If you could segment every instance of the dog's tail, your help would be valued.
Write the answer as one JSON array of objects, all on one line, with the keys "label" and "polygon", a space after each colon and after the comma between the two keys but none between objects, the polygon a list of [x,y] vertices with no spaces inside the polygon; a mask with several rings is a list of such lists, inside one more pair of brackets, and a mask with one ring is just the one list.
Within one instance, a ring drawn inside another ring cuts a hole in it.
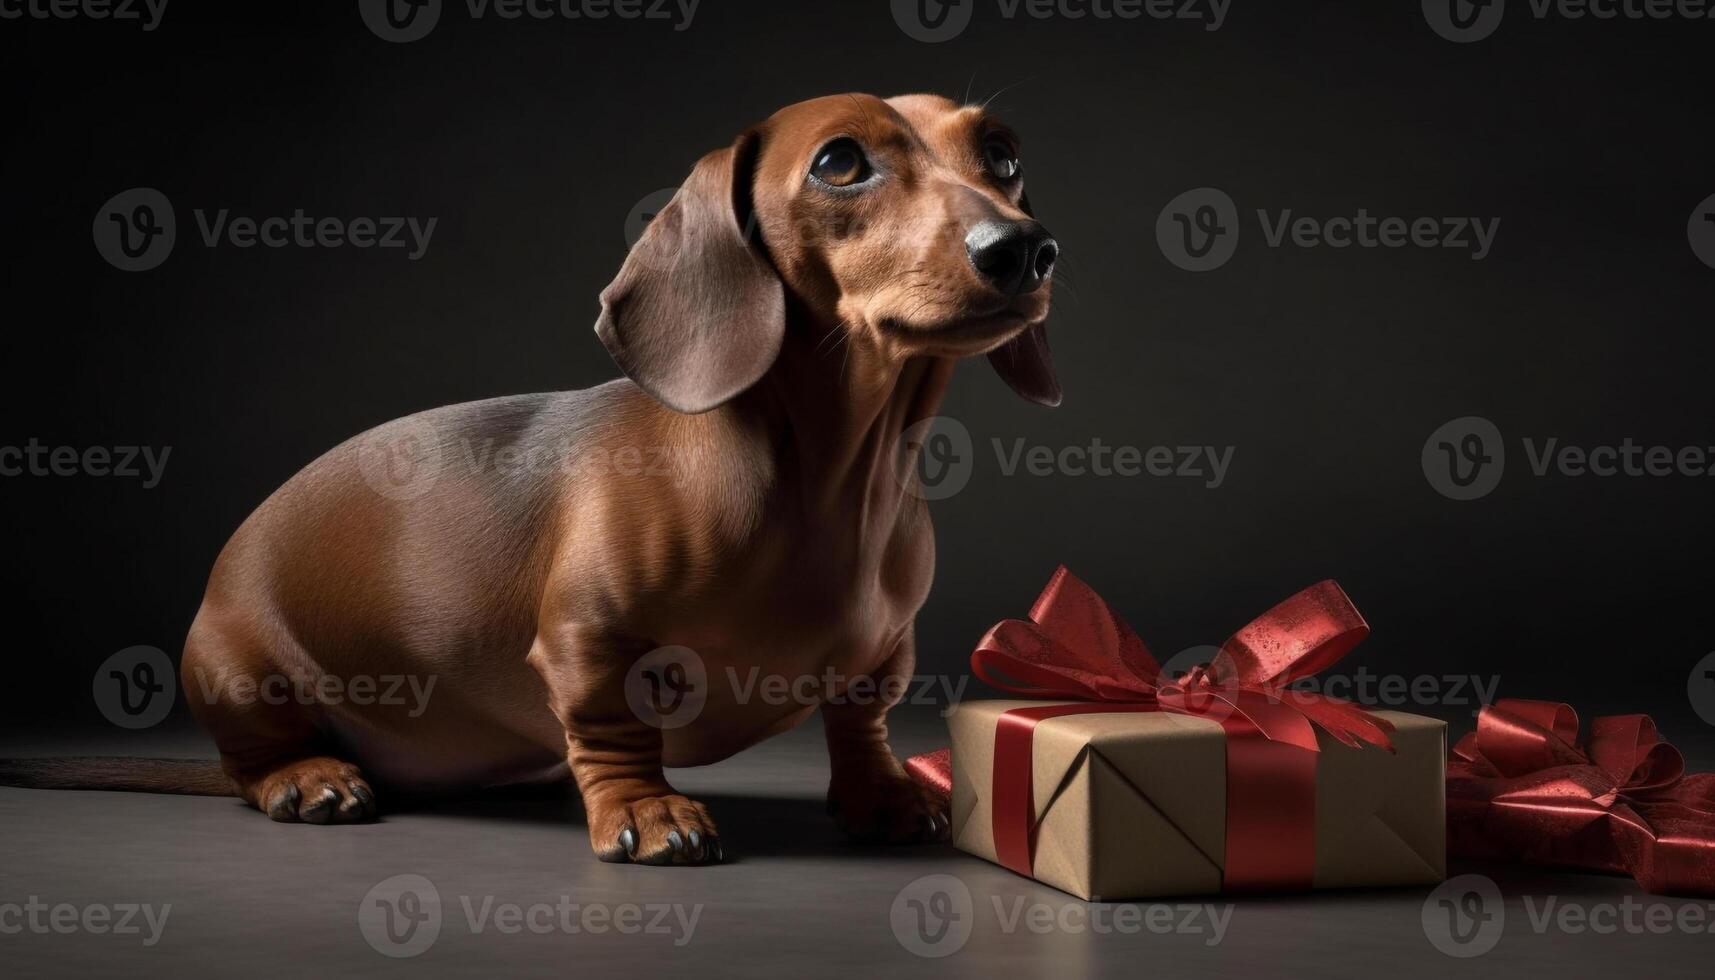
[{"label": "dog's tail", "polygon": [[31,759],[0,759],[0,786],[61,790],[95,790],[209,796],[237,796],[237,787],[216,761],[106,757],[71,757]]}]

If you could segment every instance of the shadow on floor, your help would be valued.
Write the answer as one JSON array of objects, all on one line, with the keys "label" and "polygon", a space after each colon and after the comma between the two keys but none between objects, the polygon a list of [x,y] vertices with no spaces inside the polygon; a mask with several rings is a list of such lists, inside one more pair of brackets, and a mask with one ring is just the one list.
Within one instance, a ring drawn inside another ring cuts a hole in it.
[{"label": "shadow on floor", "polygon": [[[708,807],[720,827],[731,862],[750,857],[813,857],[837,860],[872,859],[882,847],[890,859],[944,860],[952,847],[946,844],[889,846],[861,844],[838,832],[820,799],[714,794],[697,794],[697,799]],[[409,801],[393,808],[397,812],[497,822],[523,822],[556,826],[585,827],[585,816],[578,793],[562,786],[513,787],[449,799]]]}]

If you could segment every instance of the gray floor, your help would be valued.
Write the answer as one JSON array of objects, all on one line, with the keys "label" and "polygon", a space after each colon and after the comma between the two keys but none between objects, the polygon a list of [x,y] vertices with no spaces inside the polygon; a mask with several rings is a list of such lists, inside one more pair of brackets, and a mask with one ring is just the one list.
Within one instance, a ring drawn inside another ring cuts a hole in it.
[{"label": "gray floor", "polygon": [[[841,841],[821,811],[826,771],[815,724],[714,767],[676,773],[676,783],[711,805],[735,862],[706,870],[604,866],[588,852],[576,800],[551,794],[512,794],[390,815],[375,825],[331,828],[274,824],[231,800],[0,789],[0,962],[10,976],[103,975],[242,976],[354,975],[613,976],[992,976],[997,974],[1262,978],[1288,974],[1392,980],[1402,975],[1507,977],[1710,976],[1712,903],[1651,897],[1622,879],[1473,868],[1496,881],[1506,909],[1493,950],[1469,959],[1449,958],[1430,942],[1449,920],[1429,889],[1157,903],[1091,906],[946,847],[873,850]],[[198,739],[151,734],[94,743],[30,744],[28,754],[63,752],[200,756],[210,753]],[[403,886],[388,879],[417,874],[418,931],[383,932]],[[900,719],[896,747],[917,752],[943,741],[931,712]],[[131,919],[138,934],[114,934],[98,917],[119,921],[131,904],[170,909],[155,938],[140,912]],[[1577,925],[1581,914],[1606,927],[1606,911],[1620,914],[1611,933]],[[33,899],[50,909],[33,913],[20,909]],[[0,752],[25,754],[15,741]]]}]

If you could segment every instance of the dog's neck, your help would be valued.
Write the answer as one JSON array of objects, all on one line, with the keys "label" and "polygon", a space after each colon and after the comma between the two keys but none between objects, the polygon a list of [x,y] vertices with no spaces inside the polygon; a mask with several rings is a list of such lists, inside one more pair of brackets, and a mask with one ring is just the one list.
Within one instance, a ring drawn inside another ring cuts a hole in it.
[{"label": "dog's neck", "polygon": [[937,413],[957,361],[947,357],[894,358],[836,325],[839,335],[805,324],[789,324],[779,357],[764,379],[737,405],[744,411],[755,413],[767,427],[778,446],[779,477],[793,483],[808,507],[819,509],[861,493],[865,507],[895,512],[906,491],[916,461],[902,454],[902,435],[908,427]]}]

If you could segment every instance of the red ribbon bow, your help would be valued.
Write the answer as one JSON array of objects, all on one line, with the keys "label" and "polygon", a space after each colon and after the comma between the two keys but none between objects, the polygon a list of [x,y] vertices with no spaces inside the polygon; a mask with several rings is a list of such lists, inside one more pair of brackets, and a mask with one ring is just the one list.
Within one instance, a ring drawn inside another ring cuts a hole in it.
[{"label": "red ribbon bow", "polygon": [[[1146,646],[1092,589],[1061,566],[1032,608],[1029,621],[1007,619],[990,630],[971,657],[973,672],[996,688],[1033,698],[1076,699],[1084,703],[1012,709],[1001,716],[996,735],[992,800],[996,852],[1003,865],[1028,876],[1033,866],[1034,814],[1031,740],[1036,723],[1049,718],[1087,713],[1163,711],[1218,720],[1228,735],[1225,885],[1230,888],[1309,887],[1314,868],[1314,814],[1317,741],[1313,724],[1353,748],[1366,743],[1391,750],[1391,724],[1350,703],[1301,691],[1286,691],[1286,685],[1333,665],[1368,635],[1369,627],[1336,582],[1324,581],[1290,597],[1230,637],[1213,661],[1178,678],[1166,677]],[[939,754],[912,760],[912,768],[933,782]]]},{"label": "red ribbon bow", "polygon": [[1449,852],[1460,857],[1519,859],[1560,866],[1631,874],[1645,890],[1658,893],[1715,894],[1715,774],[1686,775],[1682,753],[1661,739],[1651,718],[1642,714],[1596,717],[1587,739],[1579,742],[1579,717],[1568,704],[1503,698],[1480,712],[1477,730],[1455,745],[1448,771]]}]

